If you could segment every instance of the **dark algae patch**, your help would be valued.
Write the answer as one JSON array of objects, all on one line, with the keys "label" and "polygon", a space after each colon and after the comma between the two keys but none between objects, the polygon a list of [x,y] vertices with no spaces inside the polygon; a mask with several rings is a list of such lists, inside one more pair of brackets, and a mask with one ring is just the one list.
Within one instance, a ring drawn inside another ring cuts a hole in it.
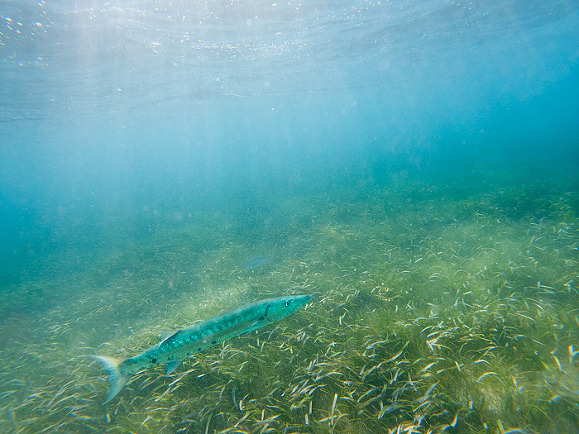
[{"label": "dark algae patch", "polygon": [[[298,216],[308,216],[306,228],[290,218],[260,242],[270,253],[285,260],[261,274],[241,275],[232,272],[241,257],[248,257],[256,234],[248,243],[239,229],[247,223],[224,211],[223,229],[201,230],[212,227],[212,219],[199,217],[194,226],[172,227],[145,242],[136,238],[123,249],[93,256],[93,265],[76,269],[76,258],[60,261],[46,278],[41,275],[2,290],[0,325],[0,432],[136,432],[140,433],[217,432],[359,433],[576,432],[579,425],[579,246],[577,190],[555,179],[529,185],[512,178],[485,178],[486,185],[465,189],[462,181],[396,173],[378,186],[371,185],[284,200],[280,207]],[[87,356],[100,353],[123,359],[155,344],[158,331],[180,328],[256,299],[303,292],[314,296],[311,305],[282,321],[200,353],[169,376],[161,366],[136,375],[114,402],[102,406],[108,385],[100,367]]]}]

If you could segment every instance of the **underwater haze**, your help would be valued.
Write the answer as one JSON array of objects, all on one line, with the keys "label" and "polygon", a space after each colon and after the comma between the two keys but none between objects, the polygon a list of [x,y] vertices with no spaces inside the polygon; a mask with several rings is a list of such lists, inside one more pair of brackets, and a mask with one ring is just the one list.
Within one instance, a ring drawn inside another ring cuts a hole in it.
[{"label": "underwater haze", "polygon": [[[106,432],[467,433],[577,433],[579,416],[579,3],[573,0],[464,2],[439,0],[269,2],[256,0],[0,1],[0,432]],[[170,374],[161,366],[140,372],[107,404],[107,374],[91,355],[128,359],[157,343],[164,331],[181,329],[255,301],[294,294],[311,294],[312,303],[279,323],[224,342],[196,355]]]}]

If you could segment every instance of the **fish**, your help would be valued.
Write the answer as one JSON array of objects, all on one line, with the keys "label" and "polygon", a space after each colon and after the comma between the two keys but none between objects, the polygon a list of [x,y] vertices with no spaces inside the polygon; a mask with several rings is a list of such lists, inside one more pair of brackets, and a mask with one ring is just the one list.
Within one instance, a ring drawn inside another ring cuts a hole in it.
[{"label": "fish", "polygon": [[268,264],[272,261],[271,257],[258,256],[252,258],[248,261],[244,267],[245,272],[246,271],[251,271],[264,266]]},{"label": "fish", "polygon": [[108,380],[110,388],[104,404],[109,402],[118,395],[133,375],[148,368],[160,365],[166,365],[167,374],[174,372],[186,358],[227,340],[253,331],[283,319],[299,310],[312,300],[310,295],[294,295],[261,300],[248,304],[205,321],[174,332],[155,345],[135,356],[124,360],[112,357],[95,355],[90,357],[100,362],[108,374]]}]

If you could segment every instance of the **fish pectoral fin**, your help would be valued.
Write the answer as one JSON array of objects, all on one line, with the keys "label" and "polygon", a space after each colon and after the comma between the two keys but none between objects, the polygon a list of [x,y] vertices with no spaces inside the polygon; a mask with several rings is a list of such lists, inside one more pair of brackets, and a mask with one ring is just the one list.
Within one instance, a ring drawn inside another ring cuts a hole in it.
[{"label": "fish pectoral fin", "polygon": [[247,330],[240,334],[240,336],[244,336],[264,326],[267,322],[272,322],[266,317],[268,316],[263,316],[249,326]]},{"label": "fish pectoral fin", "polygon": [[181,365],[184,360],[184,359],[180,360],[179,360],[171,362],[167,364],[167,374],[171,374],[172,373]]}]

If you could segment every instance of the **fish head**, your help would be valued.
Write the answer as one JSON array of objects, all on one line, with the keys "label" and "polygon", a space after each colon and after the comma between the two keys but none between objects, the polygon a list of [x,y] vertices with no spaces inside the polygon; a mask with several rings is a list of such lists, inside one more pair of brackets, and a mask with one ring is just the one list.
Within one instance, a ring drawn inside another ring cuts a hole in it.
[{"label": "fish head", "polygon": [[266,315],[271,322],[275,322],[292,314],[300,309],[310,302],[312,297],[309,295],[298,295],[294,296],[289,296],[273,299],[267,304]]}]

